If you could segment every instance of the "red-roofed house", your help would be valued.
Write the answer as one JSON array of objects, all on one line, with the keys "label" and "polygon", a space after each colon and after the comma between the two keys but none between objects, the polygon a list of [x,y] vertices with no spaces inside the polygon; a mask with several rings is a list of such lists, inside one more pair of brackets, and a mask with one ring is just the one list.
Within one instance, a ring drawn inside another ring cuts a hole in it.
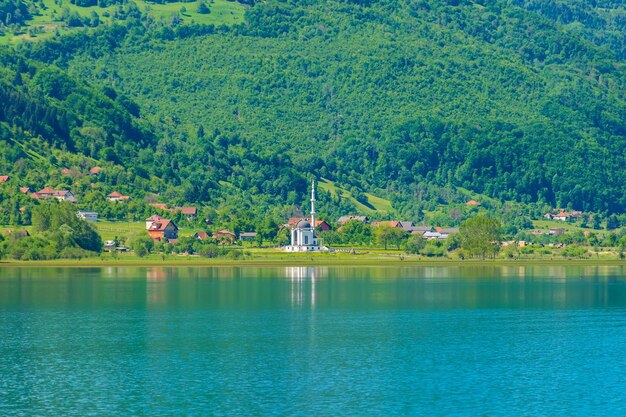
[{"label": "red-roofed house", "polygon": [[194,238],[204,241],[210,239],[210,236],[205,232],[198,232],[193,235]]},{"label": "red-roofed house", "polygon": [[180,207],[176,209],[176,210],[181,212],[185,217],[186,215],[187,220],[191,220],[196,218],[197,212],[197,208],[193,207]]},{"label": "red-roofed house", "polygon": [[471,206],[480,206],[481,204],[480,202],[473,200],[471,200],[467,202],[466,205]]},{"label": "red-roofed house", "polygon": [[88,171],[89,175],[98,175],[101,171],[102,173],[102,168],[98,166],[92,168]]},{"label": "red-roofed house", "polygon": [[74,196],[71,191],[65,190],[56,190],[50,187],[45,187],[45,188],[35,193],[31,194],[31,197],[38,199],[55,198],[60,201],[65,201],[76,202],[76,198]]},{"label": "red-roofed house", "polygon": [[577,211],[567,212],[561,211],[561,212],[553,216],[554,221],[555,220],[564,221],[575,221],[579,219],[581,214],[582,213]]},{"label": "red-roofed house", "polygon": [[10,178],[10,176],[0,176],[0,183],[6,183]]},{"label": "red-roofed house", "polygon": [[160,216],[155,214],[146,219],[146,230],[149,230],[153,223],[158,222],[163,220],[165,219]]},{"label": "red-roofed house", "polygon": [[232,232],[224,229],[214,233],[213,238],[218,240],[222,243],[230,243],[230,244],[234,243],[236,239],[236,235]]},{"label": "red-roofed house", "polygon": [[107,195],[107,198],[109,201],[122,202],[130,199],[130,196],[123,195],[120,193],[116,191],[113,192]]},{"label": "red-roofed house", "polygon": [[20,187],[19,190],[21,193],[26,194],[30,193],[31,191],[29,187]]},{"label": "red-roofed house", "polygon": [[162,219],[157,221],[153,221],[148,229],[148,233],[153,240],[164,240],[168,241],[173,240],[178,238],[178,228],[171,220],[167,219]]},{"label": "red-roofed house", "polygon": [[568,221],[570,218],[571,217],[570,213],[565,212],[561,212],[553,216],[553,219],[563,221]]}]

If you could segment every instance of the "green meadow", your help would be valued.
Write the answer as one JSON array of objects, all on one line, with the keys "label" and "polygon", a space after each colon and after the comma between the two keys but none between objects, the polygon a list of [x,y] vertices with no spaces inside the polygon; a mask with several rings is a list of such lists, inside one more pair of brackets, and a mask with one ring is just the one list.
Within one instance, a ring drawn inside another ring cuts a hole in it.
[{"label": "green meadow", "polygon": [[[77,13],[83,17],[91,17],[93,13],[97,13],[101,23],[111,23],[116,10],[120,6],[115,5],[103,8],[98,6],[83,7],[72,4],[67,0],[41,0],[39,11],[28,24],[17,33],[8,32],[4,36],[0,36],[0,44],[14,44],[24,41],[34,41],[53,37],[57,31],[62,34],[85,29],[84,27],[69,28],[61,19],[62,10],[66,8],[71,12]],[[181,18],[183,24],[224,25],[228,26],[243,23],[244,19],[245,6],[233,1],[221,0],[212,0],[205,2],[210,9],[210,13],[206,14],[197,13],[200,1],[186,2],[175,2],[163,4],[153,3],[141,0],[136,0],[135,3],[142,12],[159,20],[167,21],[177,14]]]},{"label": "green meadow", "polygon": [[366,192],[364,194],[367,199],[367,205],[355,199],[350,191],[339,186],[334,182],[327,179],[323,179],[317,184],[320,188],[328,192],[333,196],[337,197],[338,196],[350,200],[356,207],[359,213],[363,213],[369,215],[376,213],[383,215],[392,212],[393,209],[390,201]]}]

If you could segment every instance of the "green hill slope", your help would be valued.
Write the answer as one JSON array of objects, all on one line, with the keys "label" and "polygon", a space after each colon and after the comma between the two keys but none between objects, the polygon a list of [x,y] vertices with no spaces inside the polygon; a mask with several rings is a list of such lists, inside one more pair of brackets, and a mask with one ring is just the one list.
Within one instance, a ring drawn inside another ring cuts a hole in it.
[{"label": "green hill slope", "polygon": [[473,1],[398,0],[281,2],[272,0],[258,3],[246,11],[245,24],[220,29],[186,31],[138,18],[125,26],[21,48],[29,57],[62,66],[71,76],[102,88],[111,86],[138,103],[141,113],[158,132],[157,156],[140,156],[134,165],[184,191],[184,199],[195,198],[205,201],[210,195],[201,191],[206,183],[227,182],[244,193],[261,196],[264,202],[298,203],[306,197],[306,176],[324,177],[358,193],[369,192],[390,201],[402,213],[415,213],[436,204],[464,202],[465,194],[458,187],[503,201],[511,200],[601,212],[625,212],[626,120],[624,45],[626,16],[622,2],[493,0]]}]

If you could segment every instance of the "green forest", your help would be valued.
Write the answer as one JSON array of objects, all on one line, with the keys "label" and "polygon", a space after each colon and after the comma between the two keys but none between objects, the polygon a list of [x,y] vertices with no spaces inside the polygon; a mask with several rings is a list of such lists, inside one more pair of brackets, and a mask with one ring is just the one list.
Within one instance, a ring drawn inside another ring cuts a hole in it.
[{"label": "green forest", "polygon": [[[285,218],[305,207],[311,178],[324,179],[350,193],[351,198],[321,190],[319,207],[330,217],[359,212],[360,203],[370,206],[366,194],[389,201],[394,209],[377,215],[421,221],[430,212],[443,212],[451,225],[462,221],[448,210],[475,197],[501,217],[537,216],[555,206],[607,216],[626,212],[626,8],[620,0],[361,0],[331,0],[162,3],[0,0],[0,37],[12,45],[0,48],[0,175],[12,176],[12,185],[0,189],[3,224],[28,216],[17,209],[31,201],[16,191],[19,185],[36,189],[49,185],[73,190],[83,207],[107,211],[99,202],[112,190],[131,195],[136,203],[130,210],[137,219],[149,212],[149,201],[207,206],[224,213],[260,221],[268,215]],[[105,168],[98,178],[58,174],[63,167],[83,173],[95,165]],[[55,30],[38,35],[33,22],[45,15],[58,24]],[[68,22],[72,12],[84,17],[81,24]],[[33,32],[33,39],[8,42],[16,37]],[[109,218],[124,218],[129,214],[110,210]]]}]

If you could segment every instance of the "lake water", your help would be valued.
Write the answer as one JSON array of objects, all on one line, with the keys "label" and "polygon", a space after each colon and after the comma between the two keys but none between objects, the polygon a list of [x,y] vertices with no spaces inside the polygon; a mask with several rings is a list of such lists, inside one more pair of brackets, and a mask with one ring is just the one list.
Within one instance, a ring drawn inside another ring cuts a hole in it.
[{"label": "lake water", "polygon": [[14,268],[0,268],[0,415],[78,415],[300,415],[304,416],[469,415],[517,416],[626,415],[626,268],[622,266],[495,266],[491,267],[342,267]]}]

